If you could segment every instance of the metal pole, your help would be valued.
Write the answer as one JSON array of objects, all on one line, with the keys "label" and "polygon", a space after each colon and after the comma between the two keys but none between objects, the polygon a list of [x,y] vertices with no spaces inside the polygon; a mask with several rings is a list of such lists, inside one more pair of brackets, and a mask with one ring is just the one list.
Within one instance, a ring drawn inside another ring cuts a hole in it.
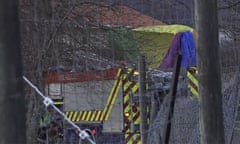
[{"label": "metal pole", "polygon": [[139,71],[139,91],[140,99],[139,97],[140,109],[140,126],[141,138],[142,144],[147,144],[148,127],[147,120],[147,105],[146,88],[146,70],[145,57],[143,56],[139,56],[139,65],[138,63]]},{"label": "metal pole", "polygon": [[25,127],[26,119],[26,111],[25,107],[23,94],[22,73],[21,59],[20,40],[19,23],[18,14],[18,0],[12,0],[8,1],[2,0],[0,3],[0,87],[0,122],[1,126],[0,131],[0,144],[26,144],[26,131]]},{"label": "metal pole", "polygon": [[171,132],[172,121],[174,110],[176,95],[177,91],[178,81],[180,72],[181,60],[181,56],[182,55],[178,54],[177,55],[174,67],[173,75],[172,80],[170,94],[169,92],[170,99],[169,101],[170,105],[168,115],[167,124],[165,130],[164,128],[165,132],[163,136],[163,142],[161,143],[168,144],[170,140],[170,136]]},{"label": "metal pole", "polygon": [[154,92],[151,92],[151,104],[150,119],[150,123],[151,125],[154,121],[156,117],[159,110],[160,104],[160,103],[157,99],[157,97],[161,97],[155,93],[157,92],[152,91]]},{"label": "metal pole", "polygon": [[201,144],[224,144],[224,138],[223,115],[222,104],[221,83],[220,64],[219,60],[218,25],[217,4],[217,0],[195,0],[196,18],[197,40],[197,59],[198,61],[197,65],[199,73],[198,74],[199,82],[200,104],[200,122]]}]

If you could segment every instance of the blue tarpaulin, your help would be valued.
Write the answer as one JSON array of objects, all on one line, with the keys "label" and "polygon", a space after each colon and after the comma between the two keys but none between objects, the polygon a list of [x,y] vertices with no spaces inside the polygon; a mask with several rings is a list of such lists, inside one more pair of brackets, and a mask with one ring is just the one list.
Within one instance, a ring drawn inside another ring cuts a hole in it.
[{"label": "blue tarpaulin", "polygon": [[181,67],[187,67],[196,66],[196,52],[195,47],[194,40],[193,36],[191,32],[187,31],[187,32],[182,33],[181,41],[181,45],[180,50],[182,56]]},{"label": "blue tarpaulin", "polygon": [[181,67],[187,67],[196,66],[196,52],[195,48],[194,39],[192,34],[190,31],[186,31],[188,32],[177,33],[172,40],[167,52],[163,59],[161,65],[160,63],[160,68],[163,69],[173,68],[174,63],[176,56],[178,52],[181,53],[182,56]]}]

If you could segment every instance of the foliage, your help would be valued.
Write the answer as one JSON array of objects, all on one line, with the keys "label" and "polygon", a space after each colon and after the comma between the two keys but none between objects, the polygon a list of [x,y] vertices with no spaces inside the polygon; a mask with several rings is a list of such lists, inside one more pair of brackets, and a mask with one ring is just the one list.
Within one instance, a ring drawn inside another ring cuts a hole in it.
[{"label": "foliage", "polygon": [[137,57],[139,52],[138,50],[136,41],[134,40],[132,32],[129,29],[125,28],[117,28],[109,30],[109,39],[110,43],[114,49],[115,61],[123,60],[129,63],[136,64],[137,60]]}]

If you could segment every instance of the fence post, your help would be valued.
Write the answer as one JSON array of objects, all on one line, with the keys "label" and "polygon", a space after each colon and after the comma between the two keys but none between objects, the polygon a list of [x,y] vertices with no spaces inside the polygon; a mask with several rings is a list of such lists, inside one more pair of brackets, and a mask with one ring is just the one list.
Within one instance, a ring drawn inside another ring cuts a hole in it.
[{"label": "fence post", "polygon": [[139,56],[139,65],[138,63],[139,69],[139,91],[140,97],[139,101],[140,105],[140,128],[141,138],[142,144],[147,144],[148,129],[147,118],[147,102],[148,104],[146,93],[146,70],[145,57],[143,56]]}]

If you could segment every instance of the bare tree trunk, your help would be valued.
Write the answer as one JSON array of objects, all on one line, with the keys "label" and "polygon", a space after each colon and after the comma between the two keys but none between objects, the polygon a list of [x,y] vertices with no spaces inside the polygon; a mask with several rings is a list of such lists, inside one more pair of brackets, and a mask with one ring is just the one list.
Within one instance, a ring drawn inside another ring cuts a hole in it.
[{"label": "bare tree trunk", "polygon": [[12,0],[10,1],[1,1],[0,8],[0,83],[1,87],[0,94],[0,122],[1,126],[0,131],[0,144],[22,144],[26,143],[26,130],[25,126],[26,121],[25,112],[26,112],[23,94],[22,79],[21,49],[20,48],[20,33],[19,29],[18,8],[18,0]]},{"label": "bare tree trunk", "polygon": [[218,29],[217,6],[217,0],[196,0],[196,17],[197,39],[197,54],[199,74],[198,73],[199,82],[200,104],[200,122],[201,144],[224,144],[224,135],[223,118],[221,86],[221,78],[220,69],[219,54]]}]

